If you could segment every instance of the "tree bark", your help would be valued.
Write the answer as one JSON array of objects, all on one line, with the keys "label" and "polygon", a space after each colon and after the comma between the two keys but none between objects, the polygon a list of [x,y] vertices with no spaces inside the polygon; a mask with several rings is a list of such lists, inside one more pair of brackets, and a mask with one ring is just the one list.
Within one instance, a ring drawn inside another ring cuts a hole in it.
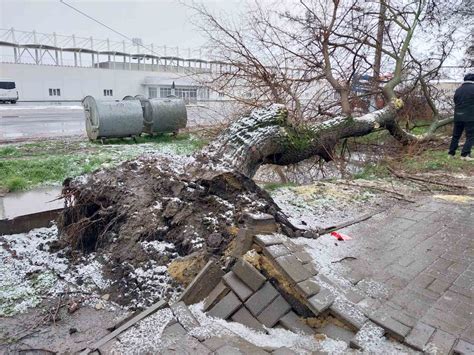
[{"label": "tree bark", "polygon": [[274,104],[267,107],[253,110],[249,115],[240,119],[231,125],[205,149],[197,154],[197,160],[201,163],[198,169],[202,170],[235,171],[251,178],[262,164],[288,165],[296,163],[316,155],[320,156],[327,161],[331,160],[334,148],[338,141],[344,138],[362,136],[384,127],[395,134],[397,125],[395,121],[397,110],[393,105],[389,105],[381,110],[358,117],[348,117],[338,116],[324,122],[310,125],[292,125],[288,119],[288,113],[283,105]]}]

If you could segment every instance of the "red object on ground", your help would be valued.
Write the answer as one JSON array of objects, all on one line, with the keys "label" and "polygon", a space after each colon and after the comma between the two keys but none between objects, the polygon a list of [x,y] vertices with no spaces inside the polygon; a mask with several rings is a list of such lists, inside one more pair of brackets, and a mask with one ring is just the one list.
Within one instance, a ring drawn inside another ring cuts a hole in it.
[{"label": "red object on ground", "polygon": [[347,235],[337,232],[331,232],[331,236],[335,237],[338,240],[343,241],[347,240],[351,240],[352,238]]}]

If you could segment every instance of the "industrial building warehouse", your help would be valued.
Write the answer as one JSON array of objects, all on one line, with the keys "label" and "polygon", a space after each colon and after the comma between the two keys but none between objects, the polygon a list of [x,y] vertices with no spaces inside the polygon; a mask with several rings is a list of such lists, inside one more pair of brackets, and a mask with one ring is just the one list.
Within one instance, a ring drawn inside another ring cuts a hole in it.
[{"label": "industrial building warehouse", "polygon": [[[156,47],[152,44],[144,46],[139,38],[132,41],[115,41],[62,35],[20,31],[13,29],[0,29],[0,79],[7,79],[15,82],[19,95],[19,101],[79,101],[87,95],[118,101],[127,95],[141,94],[151,98],[166,97],[172,94],[184,99],[186,103],[211,100],[222,100],[223,96],[209,90],[204,84],[209,73],[227,69],[225,63],[201,59],[201,51],[187,51],[187,58],[181,57],[179,48]],[[192,59],[194,53],[197,58]]]}]

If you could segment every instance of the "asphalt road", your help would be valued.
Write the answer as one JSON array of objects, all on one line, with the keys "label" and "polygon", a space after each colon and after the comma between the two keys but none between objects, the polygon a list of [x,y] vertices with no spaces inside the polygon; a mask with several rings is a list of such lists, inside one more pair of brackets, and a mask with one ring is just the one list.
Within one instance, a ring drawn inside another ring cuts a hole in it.
[{"label": "asphalt road", "polygon": [[84,113],[81,106],[77,104],[59,105],[46,105],[20,104],[12,105],[3,103],[0,107],[0,141],[28,140],[32,138],[68,136],[77,135],[85,135]]},{"label": "asphalt road", "polygon": [[[41,138],[51,138],[67,136],[86,136],[84,117],[82,106],[78,103],[65,103],[61,105],[55,104],[17,103],[16,105],[6,104],[0,104],[0,142],[24,141]],[[204,125],[212,125],[223,121],[227,117],[229,117],[232,110],[232,105],[224,103],[212,103],[205,106],[187,106],[188,118],[188,127],[192,127]]]}]

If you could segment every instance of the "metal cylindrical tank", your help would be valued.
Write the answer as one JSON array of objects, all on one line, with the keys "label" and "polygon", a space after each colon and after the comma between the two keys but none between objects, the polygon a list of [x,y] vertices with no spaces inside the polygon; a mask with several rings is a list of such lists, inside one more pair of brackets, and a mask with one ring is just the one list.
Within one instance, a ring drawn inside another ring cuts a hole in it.
[{"label": "metal cylindrical tank", "polygon": [[129,100],[117,102],[113,101],[100,101],[91,96],[88,96],[83,99],[82,104],[84,108],[87,135],[92,141],[101,138],[115,138],[133,136],[138,136],[142,132],[143,126],[143,112],[140,102],[136,100]]},{"label": "metal cylindrical tank", "polygon": [[134,97],[130,95],[125,95],[127,96],[123,97],[122,101],[123,99],[123,101],[128,100],[135,100],[135,97]]},{"label": "metal cylindrical tank", "polygon": [[149,102],[149,101],[150,100],[143,95],[139,94],[134,97],[135,100],[139,100],[140,103],[142,108],[143,118],[143,132],[151,134],[152,132],[153,123],[152,112],[151,106]]},{"label": "metal cylindrical tank", "polygon": [[146,110],[144,110],[145,126],[145,132],[150,133],[165,133],[176,132],[180,129],[186,127],[187,121],[187,113],[185,104],[183,100],[178,98],[173,98],[149,99]]}]

